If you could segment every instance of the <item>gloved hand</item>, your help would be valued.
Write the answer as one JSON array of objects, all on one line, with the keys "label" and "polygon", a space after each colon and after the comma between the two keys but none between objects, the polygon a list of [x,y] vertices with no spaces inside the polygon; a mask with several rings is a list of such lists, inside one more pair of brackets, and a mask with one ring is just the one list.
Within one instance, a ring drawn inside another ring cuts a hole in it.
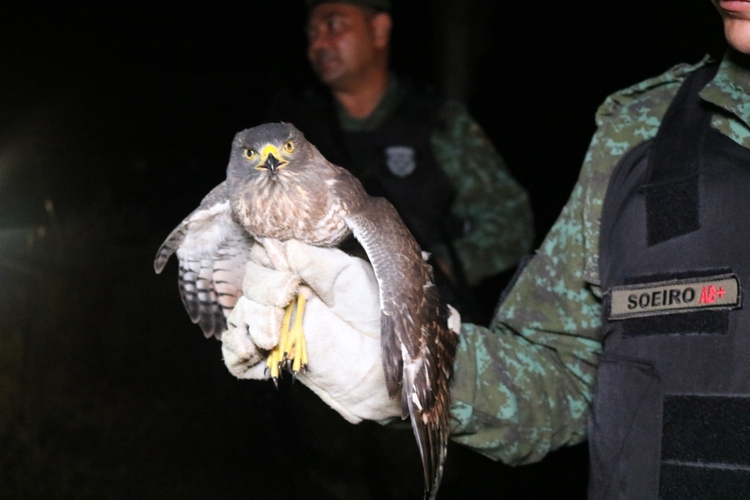
[{"label": "gloved hand", "polygon": [[241,379],[266,379],[266,353],[278,343],[284,309],[299,292],[307,297],[307,305],[303,319],[309,361],[307,373],[299,372],[298,379],[350,422],[357,423],[364,419],[381,420],[401,415],[399,398],[392,400],[388,397],[381,357],[379,296],[377,283],[371,267],[367,262],[336,249],[313,247],[294,240],[283,243],[273,240],[264,240],[254,246],[246,270],[243,292],[228,320],[228,330],[222,335],[222,351],[225,363],[232,374]]}]

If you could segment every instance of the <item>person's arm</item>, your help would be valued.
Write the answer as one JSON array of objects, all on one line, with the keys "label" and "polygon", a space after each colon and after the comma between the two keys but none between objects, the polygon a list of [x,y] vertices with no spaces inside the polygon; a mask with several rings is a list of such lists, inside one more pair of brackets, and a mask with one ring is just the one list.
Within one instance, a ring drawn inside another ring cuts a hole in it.
[{"label": "person's arm", "polygon": [[578,443],[585,438],[588,407],[592,397],[600,345],[601,305],[597,289],[584,279],[586,251],[583,227],[583,212],[585,204],[585,188],[579,183],[554,227],[511,289],[489,328],[468,324],[462,325],[452,390],[453,439],[497,460],[513,465],[538,461],[550,451],[567,444]]},{"label": "person's arm", "polygon": [[[611,150],[610,131],[600,129],[594,137],[578,183],[560,216],[543,243],[511,288],[489,328],[466,323],[462,325],[451,388],[452,439],[492,458],[511,464],[537,462],[551,450],[584,440],[588,408],[592,398],[600,346],[601,307],[596,272],[598,217],[612,165],[620,158]],[[255,358],[232,346],[239,356],[224,356],[234,374],[247,379]],[[311,337],[317,325],[333,337],[349,335],[332,327],[332,322],[320,315],[306,316]],[[361,277],[355,280],[335,281],[347,297],[355,288],[362,299],[375,295],[375,290],[351,284],[367,281]],[[337,372],[347,374],[346,356],[337,358]],[[233,312],[252,325],[254,315]],[[238,332],[239,338],[254,337],[252,329]],[[259,301],[250,289],[244,292],[252,300]],[[383,373],[378,373],[376,383],[384,385]],[[327,288],[336,289],[333,284],[320,287],[319,295]],[[360,320],[346,322],[361,329]],[[319,253],[333,253],[331,249],[315,249]],[[339,253],[343,263],[352,258]],[[354,413],[345,408],[341,414]],[[225,335],[225,347],[231,338]],[[346,375],[344,385],[352,378]]]},{"label": "person's arm", "polygon": [[577,443],[585,438],[589,406],[592,401],[601,342],[601,293],[599,288],[598,249],[601,213],[610,176],[625,153],[642,142],[654,137],[668,105],[681,82],[694,66],[680,65],[660,76],[616,93],[607,98],[597,113],[597,129],[587,151],[579,179],[562,213],[527,266],[510,289],[489,328],[463,324],[455,368],[455,379],[452,391],[453,439],[495,459],[511,464],[522,464],[539,460],[548,452],[564,445]]},{"label": "person's arm", "polygon": [[[583,441],[589,406],[592,399],[601,339],[601,308],[597,260],[600,216],[610,174],[625,152],[655,135],[664,112],[680,81],[693,67],[679,66],[661,76],[611,96],[599,110],[598,129],[590,145],[578,183],[555,225],[509,292],[489,328],[468,324],[462,324],[452,386],[452,438],[486,455],[512,465],[537,461],[554,448]],[[373,337],[363,330],[363,318],[377,318],[378,290],[363,266],[349,263],[356,259],[334,249],[306,249],[300,246],[295,253],[303,262],[291,267],[299,274],[308,269],[307,257],[320,263],[314,269],[329,270],[321,275],[338,275],[338,269],[347,269],[347,279],[322,280],[314,288],[318,297],[347,297],[361,307],[370,304],[367,313],[350,305],[337,309],[335,300],[319,301],[324,313],[305,315],[306,329],[310,338],[310,363],[319,356],[314,352],[316,336],[338,346],[336,339]],[[358,350],[358,356],[341,356],[325,345],[319,351],[324,366],[330,365],[337,376],[316,385],[330,397],[330,404],[349,419],[383,419],[398,413],[380,400],[386,392],[380,362],[378,349]],[[237,307],[228,322],[236,327],[223,335],[225,362],[232,373],[241,378],[263,378],[262,357],[255,345],[258,335],[251,327],[268,316]],[[243,301],[262,302],[264,294],[245,288]],[[262,292],[276,288],[272,279],[253,286]],[[349,375],[365,366],[373,368],[360,378]],[[333,316],[345,317],[342,328]]]},{"label": "person's arm", "polygon": [[527,193],[512,177],[503,160],[480,127],[469,115],[461,104],[448,100],[441,112],[442,126],[434,131],[431,138],[432,146],[436,159],[456,189],[456,197],[452,209],[453,213],[468,224],[466,234],[455,241],[455,247],[463,265],[467,281],[472,285],[477,284],[481,279],[511,268],[525,255],[531,251],[533,240],[533,215]]},{"label": "person's arm", "polygon": [[[599,349],[600,303],[595,289],[584,276],[587,247],[581,222],[586,196],[579,185],[544,244],[511,289],[490,329],[470,324],[462,324],[451,389],[452,438],[488,456],[514,465],[539,460],[552,449],[583,440],[587,411],[591,398]],[[310,372],[298,377],[352,423],[365,418],[379,420],[399,414],[388,402],[380,356],[378,288],[367,263],[335,249],[317,248],[290,241],[286,246],[289,271],[274,270],[273,264],[256,259],[269,269],[248,268],[242,296],[228,320],[231,329],[222,336],[224,359],[231,372],[239,378],[266,378],[262,353],[278,341],[280,318],[289,296],[279,297],[280,283],[297,276],[295,283],[305,283],[312,289],[303,323],[309,347]],[[347,350],[350,344],[370,346]]]}]

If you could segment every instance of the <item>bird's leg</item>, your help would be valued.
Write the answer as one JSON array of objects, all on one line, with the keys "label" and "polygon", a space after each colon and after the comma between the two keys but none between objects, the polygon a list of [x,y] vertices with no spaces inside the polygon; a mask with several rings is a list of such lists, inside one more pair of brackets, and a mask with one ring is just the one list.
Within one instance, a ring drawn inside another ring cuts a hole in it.
[{"label": "bird's leg", "polygon": [[[286,368],[295,376],[302,369],[306,370],[307,362],[307,349],[302,324],[306,302],[306,298],[302,293],[286,307],[282,322],[279,342],[271,351],[267,359],[267,365],[272,379],[276,383],[281,374],[281,369]],[[294,321],[292,325],[291,318],[294,312]]]},{"label": "bird's leg", "polygon": [[[294,320],[289,330],[283,346],[283,356],[286,367],[295,377],[300,370],[306,368],[307,362],[307,351],[302,322],[306,305],[306,298],[303,294],[299,294],[296,300],[296,307],[294,313]],[[295,300],[290,306],[295,305]]]},{"label": "bird's leg", "polygon": [[278,386],[278,379],[281,375],[282,364],[285,358],[284,347],[286,343],[286,339],[289,335],[289,326],[295,302],[294,299],[286,308],[282,321],[279,341],[270,352],[267,359],[267,366],[270,376],[277,388]]},{"label": "bird's leg", "polygon": [[291,370],[294,377],[302,369],[306,369],[307,365],[307,354],[306,341],[302,325],[302,321],[306,305],[306,299],[303,294],[299,294],[297,300],[297,305],[294,323],[290,331],[290,340],[291,346],[289,352],[288,360],[291,361]]}]

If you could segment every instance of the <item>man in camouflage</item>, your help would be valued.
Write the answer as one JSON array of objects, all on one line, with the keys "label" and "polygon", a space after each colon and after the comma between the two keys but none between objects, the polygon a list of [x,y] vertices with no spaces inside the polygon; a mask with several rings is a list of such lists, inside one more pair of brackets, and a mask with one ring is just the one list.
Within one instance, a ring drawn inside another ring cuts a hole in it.
[{"label": "man in camouflage", "polygon": [[[746,195],[750,170],[750,2],[712,0],[722,17],[729,48],[718,66],[706,59],[695,65],[678,65],[659,76],[609,96],[597,112],[597,129],[586,155],[580,177],[557,222],[507,294],[489,327],[462,323],[452,391],[453,439],[497,460],[513,465],[538,461],[552,450],[589,439],[592,460],[589,498],[747,498],[749,462],[747,452],[750,406],[750,352],[740,286],[750,276],[745,249],[750,208]],[[236,371],[250,355],[225,344],[225,363]],[[341,268],[348,257],[325,249],[328,270]],[[673,289],[682,290],[679,303],[670,293]],[[670,157],[692,160],[675,166]],[[698,162],[683,151],[699,152]],[[345,381],[330,388],[345,391]]]},{"label": "man in camouflage", "polygon": [[295,124],[329,161],[347,168],[357,176],[371,195],[383,196],[393,203],[424,250],[431,252],[438,271],[437,279],[443,295],[469,318],[477,320],[475,304],[466,299],[469,289],[485,278],[503,273],[511,273],[519,259],[531,249],[533,234],[532,214],[527,194],[514,180],[490,141],[461,104],[417,89],[414,85],[389,71],[390,4],[389,0],[308,0],[308,58],[322,85],[301,92],[283,91],[273,102],[268,114],[269,121],[286,121]]},{"label": "man in camouflage", "polygon": [[[747,354],[737,354],[736,344],[716,347],[734,334],[730,325],[712,331],[706,313],[728,315],[732,325],[742,317],[730,306],[707,312],[698,305],[674,315],[654,307],[623,321],[614,317],[612,306],[614,295],[631,287],[652,290],[623,281],[619,287],[604,278],[617,266],[609,261],[611,241],[618,224],[642,225],[642,220],[618,221],[636,212],[605,210],[605,201],[611,202],[638,171],[631,155],[656,137],[672,101],[688,77],[712,62],[706,59],[695,65],[679,64],[661,75],[609,96],[597,112],[597,129],[586,155],[580,177],[562,213],[528,265],[515,282],[488,329],[463,324],[453,390],[454,439],[486,455],[512,465],[538,461],[551,450],[590,438],[591,465],[590,498],[738,498],[746,496],[747,459],[734,455],[732,441],[745,442],[747,422],[729,421],[730,431],[722,433],[722,417],[711,421],[706,405],[727,409],[728,398],[743,409],[750,387],[734,380],[746,376],[728,357],[746,360]],[[723,151],[739,146],[736,156],[743,157],[750,145],[750,3],[713,0],[723,19],[730,48],[698,95]],[[687,232],[669,241],[649,240],[641,268],[650,267],[649,282],[680,285],[691,271],[697,292],[710,290],[711,268],[739,270],[725,254],[745,241],[687,240]],[[717,226],[706,213],[717,203],[708,196],[709,188],[700,185],[701,232]],[[715,349],[726,355],[714,362],[731,366],[724,378],[695,351]],[[681,263],[672,267],[652,253],[660,245],[672,245],[672,259]],[[699,181],[717,176],[708,165],[716,159],[703,153]],[[729,196],[729,184],[743,180],[722,170],[726,184],[716,189]],[[730,224],[739,204],[724,213],[724,224]],[[650,380],[632,386],[622,381],[639,377]],[[696,381],[680,384],[694,370]],[[661,350],[679,350],[676,360]],[[656,430],[641,433],[638,428],[651,426]],[[641,330],[628,329],[628,323],[638,324]],[[682,256],[681,251],[692,255],[693,261]],[[650,223],[656,216],[645,212]],[[656,443],[651,451],[647,442]]]}]

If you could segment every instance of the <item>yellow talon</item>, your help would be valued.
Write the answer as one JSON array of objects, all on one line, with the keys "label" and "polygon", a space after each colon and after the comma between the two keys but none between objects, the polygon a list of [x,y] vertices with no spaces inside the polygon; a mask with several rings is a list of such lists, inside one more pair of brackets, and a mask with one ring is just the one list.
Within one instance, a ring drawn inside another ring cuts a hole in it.
[{"label": "yellow talon", "polygon": [[305,337],[303,336],[301,341],[300,358],[301,368],[307,373],[308,354]]},{"label": "yellow talon", "polygon": [[271,377],[275,384],[280,375],[280,369],[285,357],[284,345],[288,336],[290,322],[294,304],[292,301],[286,308],[282,321],[280,337],[279,343],[271,350],[267,359],[267,366]]},{"label": "yellow talon", "polygon": [[[286,361],[293,359],[294,353],[294,326],[290,326],[292,313],[295,305],[295,301],[292,301],[287,307],[285,314],[285,320],[282,329],[282,333],[279,344],[282,346],[283,360]],[[286,321],[287,314],[290,318],[290,321]]]},{"label": "yellow talon", "polygon": [[302,360],[306,350],[306,346],[303,329],[302,328],[302,319],[306,303],[304,295],[298,295],[297,312],[295,318],[294,325],[290,333],[290,337],[294,336],[294,343],[293,347],[294,351],[293,356],[292,373],[298,373],[303,363],[306,364],[306,359]]},{"label": "yellow talon", "polygon": [[[302,322],[306,305],[306,298],[301,294],[286,307],[282,322],[279,343],[271,350],[267,359],[267,364],[271,378],[276,382],[281,374],[281,367],[290,370],[295,375],[302,369],[306,369],[307,361],[307,351]],[[294,314],[294,323],[290,326],[293,312]]]}]

